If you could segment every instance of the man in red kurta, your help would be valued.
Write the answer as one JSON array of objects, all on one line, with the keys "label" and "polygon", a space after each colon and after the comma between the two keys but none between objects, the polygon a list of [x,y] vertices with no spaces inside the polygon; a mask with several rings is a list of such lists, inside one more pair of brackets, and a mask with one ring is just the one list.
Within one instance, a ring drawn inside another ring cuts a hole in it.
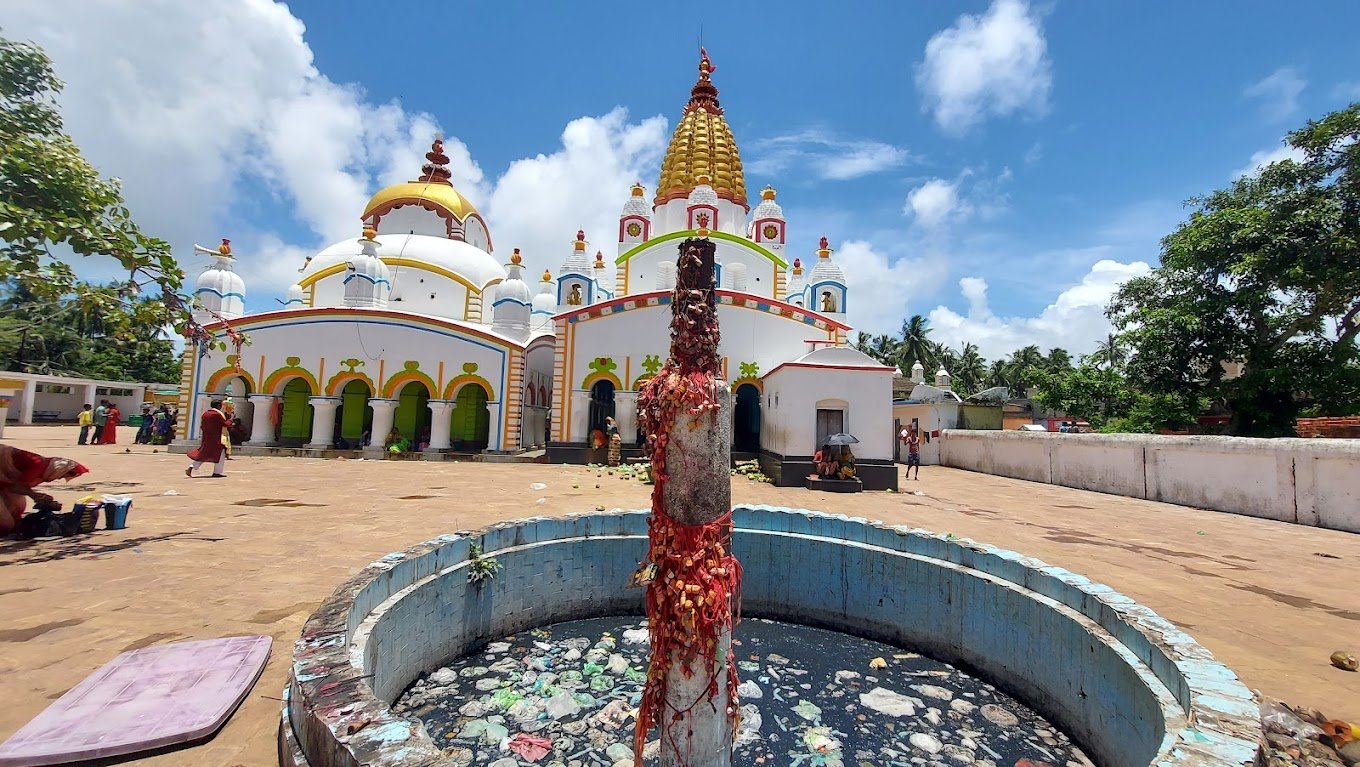
[{"label": "man in red kurta", "polygon": [[204,463],[215,463],[213,477],[225,477],[226,452],[223,443],[223,431],[229,422],[222,410],[222,400],[215,399],[210,402],[210,408],[201,415],[200,426],[200,445],[187,453],[193,463],[185,471],[186,476],[192,477],[194,471]]}]

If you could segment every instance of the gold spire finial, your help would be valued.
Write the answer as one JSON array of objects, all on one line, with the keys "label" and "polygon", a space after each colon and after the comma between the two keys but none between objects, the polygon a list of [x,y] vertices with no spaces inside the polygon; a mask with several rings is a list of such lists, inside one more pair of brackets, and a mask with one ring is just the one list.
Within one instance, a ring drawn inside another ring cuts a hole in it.
[{"label": "gold spire finial", "polygon": [[800,276],[803,272],[803,268],[801,263],[801,259],[795,258],[793,262],[793,267],[792,271],[795,276]]},{"label": "gold spire finial", "polygon": [[599,269],[605,268],[605,265],[602,251],[597,251],[595,258],[594,268]]},{"label": "gold spire finial", "polygon": [[579,230],[576,234],[576,239],[574,245],[574,251],[584,252],[586,248],[585,234],[583,230]]},{"label": "gold spire finial", "polygon": [[516,265],[520,265],[522,262],[522,258],[520,248],[514,248],[510,259],[512,264]]},{"label": "gold spire finial", "polygon": [[378,233],[377,229],[371,225],[366,225],[362,231],[362,238],[365,240],[374,240]]},{"label": "gold spire finial", "polygon": [[218,253],[223,256],[230,257],[231,253],[230,240],[224,237],[218,247]]},{"label": "gold spire finial", "polygon": [[631,189],[631,195],[634,197],[645,197],[645,188],[640,181],[636,181]]},{"label": "gold spire finial", "polygon": [[551,270],[545,269],[542,276],[541,281],[546,283],[552,281]]},{"label": "gold spire finial", "polygon": [[824,236],[821,236],[819,244],[819,248],[817,252],[819,258],[828,259],[832,251],[829,247],[828,238]]},{"label": "gold spire finial", "polygon": [[776,190],[771,185],[767,185],[761,192],[762,199],[765,200],[772,201],[776,199]]}]

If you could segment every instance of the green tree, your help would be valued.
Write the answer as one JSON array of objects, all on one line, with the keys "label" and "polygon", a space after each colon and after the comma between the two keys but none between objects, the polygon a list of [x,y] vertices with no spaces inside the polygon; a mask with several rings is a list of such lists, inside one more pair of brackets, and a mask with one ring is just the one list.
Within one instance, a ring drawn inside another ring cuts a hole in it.
[{"label": "green tree", "polygon": [[856,349],[877,360],[887,365],[896,365],[898,353],[896,340],[890,336],[885,334],[872,335],[860,332],[857,336],[853,344]]},{"label": "green tree", "polygon": [[1102,365],[1109,369],[1121,369],[1128,358],[1124,339],[1110,332],[1105,340],[1099,342],[1095,351],[1085,357],[1085,360],[1098,365]]},{"label": "green tree", "polygon": [[936,348],[929,336],[931,331],[928,318],[918,314],[911,317],[903,323],[898,341],[898,366],[904,374],[910,375],[914,364],[919,361],[925,370],[926,376],[931,376],[937,367]]},{"label": "green tree", "polygon": [[1045,372],[1052,373],[1060,373],[1068,371],[1073,367],[1072,355],[1067,350],[1060,347],[1053,347],[1049,352],[1044,359],[1043,365]]},{"label": "green tree", "polygon": [[1046,360],[1037,345],[1030,345],[1015,350],[1009,358],[1007,367],[1008,373],[1007,380],[1010,387],[1017,395],[1023,396],[1027,389],[1036,385],[1046,369]]},{"label": "green tree", "polygon": [[[1183,403],[1216,401],[1230,414],[1229,432],[1240,435],[1270,436],[1291,434],[1294,419],[1301,413],[1339,414],[1360,411],[1360,375],[1355,338],[1360,331],[1360,106],[1359,102],[1289,134],[1287,144],[1303,154],[1302,161],[1282,160],[1235,181],[1227,188],[1190,201],[1190,218],[1162,241],[1161,265],[1148,275],[1128,282],[1114,296],[1107,312],[1132,352],[1127,365],[1128,376],[1140,391],[1161,393]],[[1241,363],[1241,375],[1230,376],[1223,363]]]},{"label": "green tree", "polygon": [[971,343],[964,343],[956,365],[956,369],[952,371],[956,385],[954,390],[973,394],[983,389],[987,374],[986,360],[981,356],[978,347]]},{"label": "green tree", "polygon": [[1004,386],[1010,389],[1011,396],[1022,397],[1026,394],[1022,391],[1017,391],[1012,381],[1011,364],[1005,359],[997,359],[992,362],[987,371],[986,382],[988,387]]}]

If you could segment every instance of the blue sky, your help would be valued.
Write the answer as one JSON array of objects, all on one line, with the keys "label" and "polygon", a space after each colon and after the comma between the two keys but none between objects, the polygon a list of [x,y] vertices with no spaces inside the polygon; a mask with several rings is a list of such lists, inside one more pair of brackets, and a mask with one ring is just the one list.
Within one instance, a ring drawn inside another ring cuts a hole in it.
[{"label": "blue sky", "polygon": [[927,314],[947,343],[978,342],[990,357],[1028,343],[1085,351],[1107,331],[1099,311],[1116,284],[1156,263],[1157,241],[1183,217],[1182,199],[1217,188],[1280,150],[1283,133],[1360,97],[1360,6],[1350,2],[1267,3],[915,2],[840,6],[825,3],[729,4],[719,13],[638,3],[390,4],[315,2],[32,2],[9,12],[4,33],[44,44],[69,87],[62,101],[70,131],[104,173],[123,177],[134,213],[147,228],[171,240],[193,274],[192,242],[232,236],[251,290],[248,307],[263,310],[286,288],[305,254],[356,232],[361,203],[382,184],[413,177],[433,131],[442,130],[454,152],[455,183],[486,213],[499,252],[522,246],[532,268],[556,267],[579,225],[609,254],[610,227],[634,177],[654,188],[661,154],[695,77],[696,46],[701,30],[753,192],[772,182],[790,220],[791,254],[809,257],[819,236],[828,235],[851,282],[851,322],[872,331],[893,331],[908,313]]}]

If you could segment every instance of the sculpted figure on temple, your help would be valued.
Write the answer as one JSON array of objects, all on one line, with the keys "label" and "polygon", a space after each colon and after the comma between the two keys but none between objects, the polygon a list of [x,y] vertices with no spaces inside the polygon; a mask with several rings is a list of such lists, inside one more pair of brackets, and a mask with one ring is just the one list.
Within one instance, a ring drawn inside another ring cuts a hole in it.
[{"label": "sculpted figure on temple", "polygon": [[583,301],[581,287],[579,284],[573,284],[566,304],[575,306],[577,305],[581,305]]},{"label": "sculpted figure on temple", "polygon": [[836,312],[837,310],[835,299],[830,291],[826,291],[822,293],[821,310],[824,312]]}]

